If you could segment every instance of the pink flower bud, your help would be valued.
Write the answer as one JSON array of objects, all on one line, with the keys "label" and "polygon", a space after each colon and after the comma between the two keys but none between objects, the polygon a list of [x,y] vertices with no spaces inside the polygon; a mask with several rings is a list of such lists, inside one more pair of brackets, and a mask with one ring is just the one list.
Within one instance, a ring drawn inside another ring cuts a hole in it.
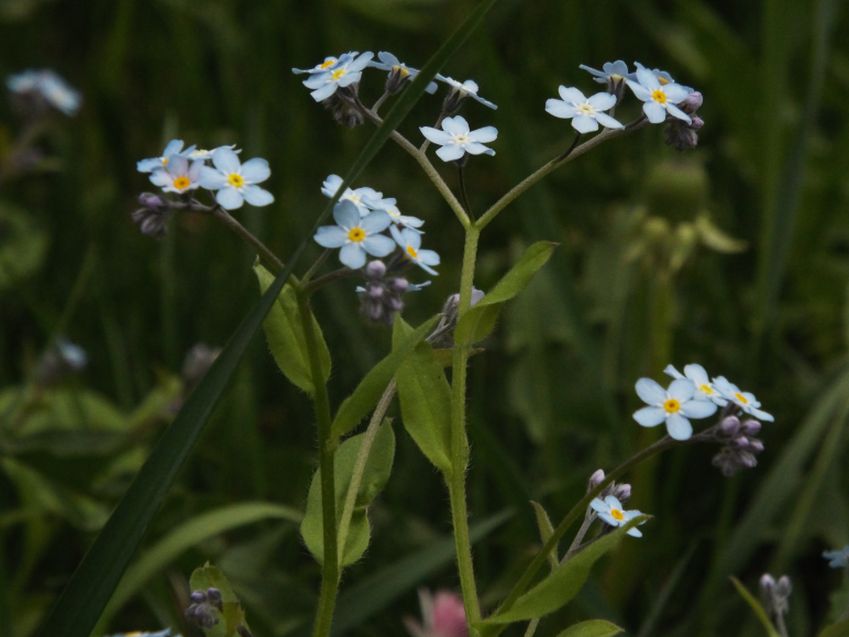
[{"label": "pink flower bud", "polygon": [[449,591],[440,591],[436,593],[433,603],[431,625],[433,637],[467,637],[468,629],[463,602],[457,594]]}]

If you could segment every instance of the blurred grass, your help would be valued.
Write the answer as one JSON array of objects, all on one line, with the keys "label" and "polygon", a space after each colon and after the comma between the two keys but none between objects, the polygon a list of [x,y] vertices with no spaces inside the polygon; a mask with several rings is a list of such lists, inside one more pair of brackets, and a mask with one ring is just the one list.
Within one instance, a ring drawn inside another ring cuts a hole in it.
[{"label": "blurred grass", "polygon": [[[839,414],[816,416],[825,404],[844,404],[849,262],[849,154],[849,49],[839,36],[848,26],[844,7],[826,0],[751,3],[687,1],[525,3],[503,0],[446,72],[456,78],[474,77],[499,111],[470,106],[464,111],[473,127],[493,123],[500,130],[496,157],[469,165],[472,206],[478,211],[572,140],[568,128],[541,110],[560,83],[594,87],[576,65],[621,58],[663,68],[705,93],[703,141],[696,152],[683,156],[663,145],[660,131],[649,130],[612,144],[558,172],[505,212],[484,236],[477,287],[491,286],[527,244],[542,237],[563,243],[544,273],[514,306],[471,370],[471,508],[477,520],[511,505],[519,515],[475,549],[484,597],[493,600],[538,540],[527,498],[538,499],[556,517],[581,493],[588,473],[625,457],[641,433],[630,422],[635,377],[696,360],[753,390],[778,420],[766,429],[763,467],[727,481],[712,469],[709,448],[684,449],[661,461],[641,485],[657,517],[645,539],[609,562],[599,597],[590,591],[579,601],[590,609],[605,597],[621,622],[635,631],[693,543],[699,547],[657,619],[655,634],[756,633],[754,625],[739,627],[740,605],[725,577],[734,572],[749,588],[778,555],[801,592],[798,613],[817,625],[831,584],[819,551],[848,541],[845,467],[822,468],[814,493],[781,472],[790,455],[802,477],[832,450],[824,435],[798,442],[812,419],[838,432]],[[44,142],[62,168],[3,186],[0,201],[24,210],[32,237],[48,247],[29,276],[0,290],[0,384],[19,386],[50,339],[60,331],[87,349],[91,364],[74,387],[95,392],[129,422],[132,409],[179,368],[184,353],[197,341],[220,345],[257,298],[247,250],[206,219],[185,219],[160,243],[141,237],[128,219],[137,192],[150,186],[133,167],[174,135],[208,146],[237,142],[247,155],[269,158],[278,205],[239,212],[241,220],[285,257],[298,244],[325,200],[318,191],[323,177],[347,167],[372,131],[337,129],[288,70],[348,49],[390,50],[415,67],[443,40],[474,3],[467,1],[249,2],[171,0],[70,3],[17,0],[0,5],[0,74],[49,65],[82,90],[86,104],[78,117],[56,127]],[[314,462],[310,407],[278,374],[263,344],[255,344],[214,418],[210,431],[152,527],[151,545],[194,515],[238,501],[271,500],[301,510]],[[260,522],[204,542],[176,560],[114,620],[114,629],[153,628],[162,613],[179,623],[179,580],[207,556],[233,566],[236,555],[267,555],[234,583],[244,588],[253,624],[273,635],[311,609],[318,573],[296,539]],[[29,497],[4,473],[0,480],[0,622],[24,637],[60,589],[93,536],[77,515]],[[447,532],[443,487],[409,441],[399,440],[397,469],[374,512],[375,542],[347,579],[353,585]],[[428,220],[427,242],[444,256],[439,279],[409,302],[408,321],[429,317],[456,285],[461,233],[404,153],[387,146],[359,181],[399,198],[400,209]],[[114,505],[167,418],[125,428],[132,443],[119,463],[92,450],[83,464],[48,448],[33,455],[0,446],[2,459],[35,468],[42,480],[69,487],[101,511]],[[340,352],[330,389],[337,404],[388,347],[389,335],[360,321],[353,294],[344,284],[315,300],[331,350]],[[660,218],[672,229],[704,210],[725,233],[748,242],[747,251],[726,256],[699,245],[673,273],[666,242],[647,243],[647,219]],[[707,191],[697,207],[676,209],[658,197],[655,171],[674,192],[684,165],[704,176]],[[400,634],[400,615],[416,613],[412,591],[354,632]],[[416,138],[415,123],[431,123],[438,101],[419,104],[404,132]],[[580,616],[573,608],[542,624],[539,635],[552,634]],[[791,547],[780,548],[798,502],[806,506]],[[449,567],[427,581],[428,585],[457,586]],[[657,313],[659,280],[667,280],[665,319]],[[778,489],[785,503],[762,515],[763,502]],[[376,97],[381,80],[367,77],[362,92]],[[14,118],[4,105],[5,137],[15,135]],[[696,575],[711,571],[712,585]]]}]

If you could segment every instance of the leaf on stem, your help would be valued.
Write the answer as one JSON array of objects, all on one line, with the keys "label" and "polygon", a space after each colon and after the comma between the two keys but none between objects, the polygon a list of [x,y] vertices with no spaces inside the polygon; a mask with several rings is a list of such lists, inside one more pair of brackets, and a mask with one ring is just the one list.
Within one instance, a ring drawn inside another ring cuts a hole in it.
[{"label": "leaf on stem", "polygon": [[[535,501],[529,501],[533,508],[542,543],[545,544],[554,533],[554,529],[549,516],[541,504]],[[547,557],[552,569],[556,569],[559,565],[558,549],[556,543]]]},{"label": "leaf on stem", "polygon": [[[274,305],[268,314],[263,324],[267,342],[275,361],[282,372],[292,383],[310,395],[314,393],[314,387],[310,371],[309,360],[304,332],[300,319],[298,304],[294,288],[287,284],[283,288]],[[331,369],[331,360],[330,353],[317,320],[311,315],[318,341],[323,382],[329,378]],[[265,292],[274,280],[274,276],[257,262],[254,267],[261,293]]]},{"label": "leaf on stem", "polygon": [[[445,474],[451,469],[450,452],[450,418],[451,390],[445,377],[442,364],[435,358],[434,351],[428,342],[423,342],[417,345],[414,352],[399,367],[396,375],[403,425],[424,455]],[[408,338],[413,329],[398,315],[393,324],[393,348]]]},{"label": "leaf on stem", "polygon": [[[395,439],[390,421],[385,420],[377,433],[363,473],[344,549],[340,555],[340,566],[344,567],[357,561],[366,550],[370,537],[370,526],[367,515],[368,506],[384,487],[390,476],[394,457]],[[304,518],[299,529],[307,547],[320,564],[324,557],[323,539],[323,522],[321,500],[321,475],[317,470],[310,485]],[[339,447],[334,456],[335,485],[335,496],[337,519],[341,516],[345,498],[350,484],[359,450],[365,434],[359,434],[344,441]]]},{"label": "leaf on stem", "polygon": [[362,380],[351,395],[344,400],[339,408],[331,428],[331,439],[336,439],[346,434],[357,426],[360,422],[374,407],[399,367],[406,358],[410,356],[417,345],[422,342],[431,331],[439,316],[435,316],[424,323],[393,345],[391,352],[371,369]]},{"label": "leaf on stem", "polygon": [[455,342],[462,344],[470,344],[482,340],[493,330],[502,306],[521,292],[525,288],[536,273],[549,260],[557,243],[541,241],[531,245],[525,252],[520,259],[480,301],[468,310],[458,323],[455,332]]},{"label": "leaf on stem", "polygon": [[625,631],[623,629],[607,620],[589,620],[575,624],[559,634],[558,637],[612,637]]}]

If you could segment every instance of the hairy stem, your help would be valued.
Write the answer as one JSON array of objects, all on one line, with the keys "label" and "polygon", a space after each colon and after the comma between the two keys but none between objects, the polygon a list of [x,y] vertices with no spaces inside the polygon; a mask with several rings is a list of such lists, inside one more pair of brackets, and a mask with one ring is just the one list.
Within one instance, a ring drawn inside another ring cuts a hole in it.
[{"label": "hairy stem", "polygon": [[[466,406],[466,385],[469,344],[455,342],[452,359],[451,442],[451,474],[446,476],[450,502],[458,569],[467,620],[471,625],[480,621],[481,615],[475,580],[468,521],[466,486],[466,473],[468,465],[469,453],[465,416]],[[479,235],[479,231],[472,227],[466,231],[460,287],[460,297],[458,309],[458,322],[470,307]]]},{"label": "hairy stem", "polygon": [[314,389],[313,400],[315,416],[317,424],[317,436],[319,451],[319,471],[321,482],[321,493],[323,540],[322,580],[313,633],[313,637],[327,637],[330,633],[338,588],[340,572],[337,545],[334,457],[335,445],[331,437],[331,417],[329,400],[321,368],[317,339],[307,297],[302,290],[298,292],[298,306],[306,343],[310,369]]}]

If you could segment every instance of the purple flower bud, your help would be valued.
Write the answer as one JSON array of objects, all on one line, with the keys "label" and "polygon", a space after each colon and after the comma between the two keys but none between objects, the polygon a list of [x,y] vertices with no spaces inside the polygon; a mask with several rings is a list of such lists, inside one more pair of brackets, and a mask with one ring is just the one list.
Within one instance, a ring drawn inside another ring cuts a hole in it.
[{"label": "purple flower bud", "polygon": [[691,115],[691,122],[689,128],[693,131],[697,131],[701,129],[704,125],[704,120],[700,117],[696,115]]},{"label": "purple flower bud", "polygon": [[219,606],[222,604],[222,596],[220,590],[213,587],[209,587],[206,592],[208,600],[214,605]]},{"label": "purple flower bud", "polygon": [[389,284],[393,291],[402,294],[409,289],[409,283],[407,279],[402,277],[397,277],[389,281]]},{"label": "purple flower bud", "polygon": [[599,468],[589,477],[588,484],[588,491],[593,489],[599,486],[604,480],[606,475],[603,469]]},{"label": "purple flower bud", "polygon": [[613,491],[613,495],[623,503],[630,499],[632,492],[632,486],[628,483],[623,483],[621,484],[615,484]]},{"label": "purple flower bud", "polygon": [[733,439],[733,444],[737,447],[743,449],[748,448],[750,443],[749,439],[744,436],[740,435]]},{"label": "purple flower bud", "polygon": [[702,93],[698,91],[694,91],[687,96],[678,106],[682,110],[686,113],[691,114],[695,113],[703,104],[703,97]]},{"label": "purple flower bud", "polygon": [[390,296],[386,301],[387,307],[393,312],[399,312],[403,310],[404,304],[402,299],[398,296]]},{"label": "purple flower bud", "polygon": [[767,593],[771,592],[774,588],[776,584],[775,580],[769,573],[765,573],[760,577],[759,584],[761,591]]},{"label": "purple flower bud", "polygon": [[191,592],[190,598],[191,602],[196,603],[201,603],[206,601],[206,593],[202,591],[197,590]]},{"label": "purple flower bud", "polygon": [[146,208],[155,209],[160,209],[165,207],[166,203],[163,198],[156,194],[148,192],[144,192],[139,195],[138,200],[139,204]]},{"label": "purple flower bud", "polygon": [[756,434],[760,431],[762,426],[760,422],[754,419],[747,419],[742,422],[742,431],[747,435],[752,436]]},{"label": "purple flower bud", "polygon": [[740,420],[735,416],[728,416],[721,421],[720,426],[720,431],[725,435],[729,437],[735,436],[738,432],[740,428]]},{"label": "purple flower bud", "polygon": [[758,454],[763,452],[765,447],[762,441],[758,439],[751,439],[748,449],[750,451],[753,453]]},{"label": "purple flower bud", "polygon": [[749,452],[745,451],[740,451],[738,456],[740,465],[745,468],[751,469],[757,466],[757,460],[755,456]]},{"label": "purple flower bud", "polygon": [[384,312],[382,304],[378,303],[370,303],[364,306],[364,310],[368,318],[373,321],[376,322],[380,321],[384,316]]},{"label": "purple flower bud", "polygon": [[385,289],[382,284],[373,283],[366,286],[367,294],[370,299],[378,300],[384,297]]},{"label": "purple flower bud", "polygon": [[387,268],[384,262],[380,260],[372,260],[365,266],[365,277],[372,279],[381,279],[386,273]]}]

